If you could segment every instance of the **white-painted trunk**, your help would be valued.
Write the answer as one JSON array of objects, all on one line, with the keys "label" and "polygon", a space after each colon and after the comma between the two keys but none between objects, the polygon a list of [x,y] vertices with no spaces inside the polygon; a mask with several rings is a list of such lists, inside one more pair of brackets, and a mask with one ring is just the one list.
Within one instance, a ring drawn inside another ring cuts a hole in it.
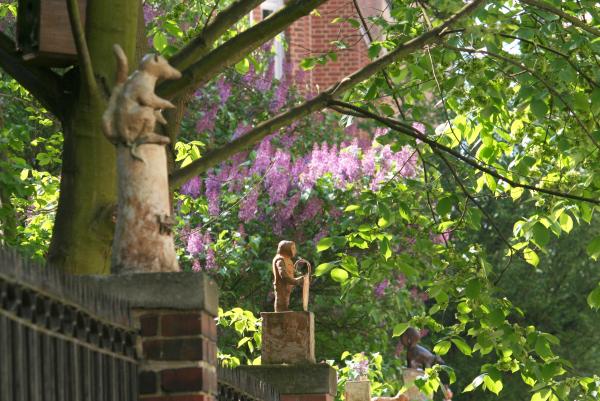
[{"label": "white-painted trunk", "polygon": [[166,154],[164,145],[152,144],[142,144],[135,151],[144,161],[137,160],[132,156],[130,147],[117,146],[118,202],[116,229],[112,249],[112,273],[137,272],[156,272],[179,271],[171,229],[171,213]]}]

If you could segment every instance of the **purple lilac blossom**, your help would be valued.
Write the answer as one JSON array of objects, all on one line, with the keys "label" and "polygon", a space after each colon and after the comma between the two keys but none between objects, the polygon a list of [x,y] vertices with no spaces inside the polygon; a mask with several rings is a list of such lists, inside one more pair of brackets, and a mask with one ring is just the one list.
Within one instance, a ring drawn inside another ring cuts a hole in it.
[{"label": "purple lilac blossom", "polygon": [[329,231],[327,227],[324,227],[317,233],[313,239],[313,243],[316,244],[323,238],[327,236],[329,233]]},{"label": "purple lilac blossom", "polygon": [[221,187],[221,183],[218,177],[214,175],[214,172],[210,172],[207,176],[205,183],[205,194],[207,198],[209,214],[214,216],[219,214],[220,210],[219,205],[219,199]]},{"label": "purple lilac blossom", "polygon": [[200,178],[196,176],[197,177],[195,177],[191,179],[181,187],[180,191],[182,194],[190,196],[195,199],[196,198],[200,195],[201,189],[201,182]]},{"label": "purple lilac blossom", "polygon": [[246,223],[252,220],[256,217],[256,213],[258,208],[257,204],[259,193],[255,187],[244,199],[241,204],[238,216],[243,223]]},{"label": "purple lilac blossom", "polygon": [[265,186],[269,194],[270,200],[270,205],[279,202],[285,198],[290,184],[290,178],[289,174],[290,168],[290,154],[278,149],[273,160],[273,166],[268,171],[265,178]]},{"label": "purple lilac blossom", "polygon": [[292,216],[295,209],[299,203],[301,198],[301,194],[302,193],[298,192],[293,195],[285,205],[279,210],[278,215],[279,219],[285,221],[289,220]]},{"label": "purple lilac blossom", "polygon": [[339,168],[338,172],[341,173],[339,178],[340,178],[342,182],[348,181],[351,182],[355,181],[360,175],[360,170],[359,149],[355,140],[352,144],[341,151],[339,156],[338,163]]},{"label": "purple lilac blossom", "polygon": [[406,276],[403,274],[401,273],[397,275],[395,281],[396,279],[396,287],[399,288],[404,288],[406,285]]},{"label": "purple lilac blossom", "polygon": [[217,83],[217,87],[219,94],[221,102],[221,105],[224,105],[230,97],[231,95],[232,90],[232,86],[223,76]]},{"label": "purple lilac blossom", "polygon": [[363,174],[367,176],[374,176],[376,168],[375,161],[375,150],[373,146],[372,146],[364,152],[361,162],[361,166]]},{"label": "purple lilac blossom", "polygon": [[201,252],[203,248],[203,237],[198,230],[194,230],[187,236],[187,244],[186,251],[191,255],[195,255]]},{"label": "purple lilac blossom", "polygon": [[277,112],[285,105],[289,88],[289,85],[287,81],[281,81],[275,91],[274,96],[268,109],[273,113]]},{"label": "purple lilac blossom", "polygon": [[196,132],[198,133],[209,132],[213,130],[215,126],[217,113],[218,111],[218,106],[215,105],[208,110],[204,112],[203,116],[197,121],[196,126]]},{"label": "purple lilac blossom", "polygon": [[206,250],[206,270],[215,270],[217,267],[215,254],[214,250],[211,245],[212,245],[212,239],[209,233],[205,233],[204,239]]},{"label": "purple lilac blossom", "polygon": [[159,12],[151,5],[147,3],[144,3],[143,8],[143,15],[145,23],[146,24],[153,20],[158,16]]},{"label": "purple lilac blossom", "polygon": [[437,235],[436,235],[432,238],[432,242],[436,244],[444,244],[450,240],[451,235],[452,231],[451,230],[447,230],[442,233]]},{"label": "purple lilac blossom", "polygon": [[272,59],[269,63],[264,75],[257,77],[254,85],[255,89],[261,92],[267,92],[271,87],[273,82],[274,70],[274,62]]},{"label": "purple lilac blossom", "polygon": [[199,260],[194,258],[192,266],[192,271],[197,272],[203,271]]},{"label": "purple lilac blossom", "polygon": [[250,170],[250,174],[261,174],[265,172],[270,165],[273,154],[270,138],[268,137],[263,139],[258,147],[255,159],[253,165]]},{"label": "purple lilac blossom", "polygon": [[310,198],[305,207],[305,208],[299,217],[300,221],[304,222],[312,220],[322,211],[323,202],[317,197]]},{"label": "purple lilac blossom", "polygon": [[413,128],[417,131],[422,134],[425,134],[425,129],[426,129],[424,124],[419,122],[413,122],[412,124],[412,128]]},{"label": "purple lilac blossom", "polygon": [[390,283],[389,279],[385,279],[376,285],[373,291],[375,296],[378,298],[382,298],[384,295],[385,291],[388,287]]},{"label": "purple lilac blossom", "polygon": [[254,64],[250,63],[248,71],[244,75],[242,78],[242,82],[247,85],[251,85],[254,82],[255,78],[255,71]]}]

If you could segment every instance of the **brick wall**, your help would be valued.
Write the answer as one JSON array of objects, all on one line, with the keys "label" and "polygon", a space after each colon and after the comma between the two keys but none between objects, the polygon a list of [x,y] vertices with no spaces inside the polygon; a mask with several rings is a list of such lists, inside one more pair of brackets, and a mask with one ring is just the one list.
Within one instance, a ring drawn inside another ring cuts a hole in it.
[{"label": "brick wall", "polygon": [[[337,61],[330,61],[325,65],[318,65],[313,70],[299,73],[304,77],[305,82],[313,88],[317,86],[323,89],[370,62],[367,55],[368,40],[365,36],[365,31],[345,22],[334,24],[330,23],[337,17],[358,19],[352,0],[329,0],[317,10],[320,16],[314,15],[307,16],[297,21],[288,28],[285,33],[289,48],[286,58],[286,62],[291,63],[292,74],[296,75],[301,70],[299,66],[301,60],[309,56],[319,56],[337,48],[330,43],[339,39],[350,47],[345,50],[337,50]],[[386,15],[386,0],[358,0],[359,7],[365,17],[380,15]],[[255,10],[252,15],[254,22],[259,21],[261,16],[259,11]],[[376,41],[379,34],[375,31],[371,31]]]}]

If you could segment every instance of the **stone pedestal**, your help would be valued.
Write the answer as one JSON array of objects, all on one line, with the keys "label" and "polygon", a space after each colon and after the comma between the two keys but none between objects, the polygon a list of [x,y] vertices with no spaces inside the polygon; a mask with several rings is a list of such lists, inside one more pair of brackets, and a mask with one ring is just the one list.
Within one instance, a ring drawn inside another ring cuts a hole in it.
[{"label": "stone pedestal", "polygon": [[275,364],[304,364],[315,363],[314,319],[314,315],[310,312],[304,312],[288,311],[286,312],[265,312],[261,313],[262,321],[262,351],[261,358],[262,364],[268,365]]},{"label": "stone pedestal", "polygon": [[371,396],[370,381],[366,380],[362,380],[360,381],[347,381],[345,384],[345,401],[371,401]]},{"label": "stone pedestal", "polygon": [[254,376],[261,380],[269,383],[275,387],[279,392],[281,401],[334,401],[337,391],[337,373],[331,366],[324,364],[289,365],[263,365],[241,366],[237,368]]},{"label": "stone pedestal", "polygon": [[408,397],[408,401],[427,401],[428,397],[418,389],[414,382],[417,378],[423,376],[424,374],[423,370],[417,369],[407,368],[403,370],[403,374],[404,386],[408,389],[402,394]]}]

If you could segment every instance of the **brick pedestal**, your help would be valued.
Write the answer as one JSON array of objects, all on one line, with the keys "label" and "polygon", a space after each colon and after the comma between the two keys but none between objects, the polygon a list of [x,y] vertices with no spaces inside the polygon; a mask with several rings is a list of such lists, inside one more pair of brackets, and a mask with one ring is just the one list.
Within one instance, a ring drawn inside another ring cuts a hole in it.
[{"label": "brick pedestal", "polygon": [[140,333],[136,347],[140,358],[139,373],[139,401],[214,401],[217,393],[216,360],[216,325],[215,318],[218,313],[218,296],[216,284],[201,273],[149,273],[111,276],[90,279],[96,282],[108,293],[118,294],[128,299],[133,308],[134,319]]},{"label": "brick pedestal", "polygon": [[315,363],[314,319],[314,315],[310,312],[302,312],[288,311],[286,312],[265,312],[261,313],[262,321],[262,347],[261,360],[264,365],[278,364],[300,364]]},{"label": "brick pedestal", "polygon": [[326,364],[307,364],[305,365],[273,365],[241,366],[237,368],[257,377],[261,380],[268,382],[276,388],[280,393],[280,401],[334,401],[337,390],[337,373],[332,367]]}]

